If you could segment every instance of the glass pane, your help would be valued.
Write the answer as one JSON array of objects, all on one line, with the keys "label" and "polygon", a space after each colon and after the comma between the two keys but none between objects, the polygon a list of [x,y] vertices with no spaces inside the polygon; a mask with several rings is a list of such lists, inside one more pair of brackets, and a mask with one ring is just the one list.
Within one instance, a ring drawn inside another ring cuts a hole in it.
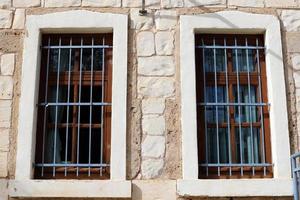
[{"label": "glass pane", "polygon": [[[236,49],[238,50],[233,50],[233,71],[237,71],[237,67],[239,69],[238,71],[241,72],[248,72],[247,65],[247,50],[245,49]],[[249,49],[248,50],[248,58],[249,72],[254,72],[255,70],[255,62],[256,64],[255,51],[257,50]]]},{"label": "glass pane", "polygon": [[102,70],[103,56],[103,50],[99,48],[95,49],[94,50],[94,70]]},{"label": "glass pane", "polygon": [[[216,103],[216,99],[217,101],[217,103],[225,103],[227,98],[226,89],[224,86],[217,86],[217,99],[215,97],[215,87],[211,86],[208,86],[206,89],[206,93],[207,103]],[[207,106],[207,110],[206,117],[208,123],[216,123],[216,107],[214,106]],[[227,111],[226,106],[219,106],[217,107],[218,113],[218,123],[227,122]]]},{"label": "glass pane", "polygon": [[215,68],[214,64],[215,64],[214,62],[216,62],[216,68],[216,72],[220,72],[225,71],[225,51],[222,49],[216,49],[216,60],[214,61],[214,50],[212,49],[204,49],[205,63],[205,68],[206,72],[215,72]]},{"label": "glass pane", "polygon": [[[217,145],[217,129],[215,128],[208,128],[208,163],[216,163],[218,162]],[[220,163],[228,163],[228,139],[227,130],[223,128],[219,128],[219,159]]]}]

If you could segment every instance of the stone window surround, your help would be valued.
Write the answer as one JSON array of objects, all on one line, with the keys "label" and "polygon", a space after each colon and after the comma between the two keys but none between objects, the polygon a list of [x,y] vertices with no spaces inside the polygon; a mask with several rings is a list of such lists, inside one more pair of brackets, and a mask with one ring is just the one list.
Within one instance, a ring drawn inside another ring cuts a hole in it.
[{"label": "stone window surround", "polygon": [[[126,101],[127,79],[127,48],[128,16],[122,14],[102,13],[80,10],[40,15],[36,15],[28,16],[26,22],[26,35],[24,41],[24,46],[21,83],[21,92],[19,112],[17,151],[15,179],[10,181],[10,187],[9,195],[12,197],[99,197],[126,198],[131,197],[131,182],[126,180]],[[33,180],[33,165],[35,154],[35,142],[37,109],[36,106],[38,94],[40,59],[40,45],[42,33],[101,33],[104,32],[113,32],[113,67],[112,102],[112,119],[111,142],[111,176],[110,180]]]},{"label": "stone window surround", "polygon": [[[180,16],[180,50],[181,104],[182,144],[183,179],[177,181],[177,191],[179,195],[186,196],[216,196],[220,197],[231,196],[292,196],[292,185],[290,163],[290,150],[288,128],[287,108],[285,82],[281,40],[280,23],[276,17],[271,15],[254,14],[237,11],[222,11],[220,12],[189,16]],[[268,95],[270,106],[271,149],[274,166],[273,171],[275,177],[267,179],[224,179],[218,180],[214,179],[198,180],[198,161],[197,138],[196,97],[195,78],[190,78],[195,76],[195,33],[215,33],[264,34],[265,36]]]}]

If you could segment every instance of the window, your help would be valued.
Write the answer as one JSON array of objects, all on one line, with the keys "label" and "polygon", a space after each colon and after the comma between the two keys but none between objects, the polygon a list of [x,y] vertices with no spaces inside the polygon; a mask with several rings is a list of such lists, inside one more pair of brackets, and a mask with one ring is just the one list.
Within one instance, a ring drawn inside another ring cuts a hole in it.
[{"label": "window", "polygon": [[40,77],[39,94],[37,132],[35,176],[39,178],[109,178],[110,144],[111,116],[112,58],[112,34],[102,34],[90,35],[92,34],[56,35],[43,35],[42,42],[41,73]]},{"label": "window", "polygon": [[264,42],[263,35],[217,35],[199,34],[195,36],[196,46],[196,82],[197,104],[197,115],[199,158],[199,178],[245,178],[272,177],[272,164],[270,152],[270,135],[268,103],[264,48]]}]

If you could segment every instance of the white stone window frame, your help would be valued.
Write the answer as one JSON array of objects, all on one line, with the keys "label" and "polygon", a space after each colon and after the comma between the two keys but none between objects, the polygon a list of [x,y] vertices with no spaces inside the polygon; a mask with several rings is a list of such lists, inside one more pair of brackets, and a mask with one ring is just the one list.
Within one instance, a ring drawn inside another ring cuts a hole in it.
[{"label": "white stone window frame", "polygon": [[[126,181],[126,109],[127,105],[126,101],[127,81],[127,58],[128,16],[123,14],[102,13],[80,10],[47,14],[27,16],[24,43],[21,83],[21,94],[19,108],[19,115],[16,164],[15,180],[10,180],[10,190],[9,195],[12,197],[109,197],[126,198],[131,197],[131,185],[130,181]],[[113,32],[113,60],[112,103],[111,154],[111,175],[110,180],[33,180],[33,174],[35,157],[37,112],[38,92],[39,87],[40,65],[41,53],[40,49],[41,43],[41,37],[43,33],[110,33]]]},{"label": "white stone window frame", "polygon": [[[186,15],[180,16],[180,60],[181,92],[181,114],[182,136],[182,159],[183,179],[177,181],[177,191],[180,196],[210,196],[214,197],[237,196],[292,196],[292,186],[290,162],[290,152],[286,95],[280,26],[280,22],[275,16],[269,15],[247,13],[238,11],[223,11],[219,12],[196,15]],[[271,150],[272,154],[273,168],[273,178],[259,179],[198,179],[198,158],[197,135],[196,98],[195,73],[195,33],[259,34],[264,34],[265,38],[266,55],[266,65],[268,96],[270,107]]]}]

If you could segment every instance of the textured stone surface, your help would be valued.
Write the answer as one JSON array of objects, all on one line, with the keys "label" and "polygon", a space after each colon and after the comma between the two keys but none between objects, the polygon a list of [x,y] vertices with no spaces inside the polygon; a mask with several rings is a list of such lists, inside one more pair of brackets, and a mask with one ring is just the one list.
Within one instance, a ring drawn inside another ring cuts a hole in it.
[{"label": "textured stone surface", "polygon": [[224,0],[185,0],[184,3],[185,7],[193,7],[197,6],[212,5],[223,5],[227,2]]},{"label": "textured stone surface", "polygon": [[13,15],[12,11],[6,10],[0,10],[0,28],[10,28],[12,24],[12,21]]},{"label": "textured stone surface", "polygon": [[173,33],[171,32],[157,32],[155,35],[155,41],[156,53],[159,55],[171,55],[173,54],[174,46],[174,40]]},{"label": "textured stone surface", "polygon": [[45,7],[65,7],[80,6],[81,4],[81,0],[45,0]]},{"label": "textured stone surface", "polygon": [[13,19],[13,24],[12,28],[15,29],[24,29],[25,19],[25,9],[17,9],[15,12],[14,21]]},{"label": "textured stone surface", "polygon": [[12,99],[13,93],[13,81],[12,77],[8,76],[0,76],[0,99]]},{"label": "textured stone surface", "polygon": [[300,88],[300,71],[297,71],[293,73],[294,80],[295,82],[295,86],[296,88]]},{"label": "textured stone surface", "polygon": [[268,7],[293,7],[297,6],[297,0],[265,0],[265,6]]},{"label": "textured stone surface", "polygon": [[162,0],[161,3],[162,7],[165,8],[179,7],[183,7],[183,0]]},{"label": "textured stone surface", "polygon": [[155,56],[151,57],[144,57],[138,58],[138,73],[139,75],[158,76],[169,76],[174,74],[175,73],[175,69],[174,58],[171,56]]},{"label": "textured stone surface", "polygon": [[41,1],[39,0],[13,0],[13,6],[16,7],[36,7],[41,5]]},{"label": "textured stone surface", "polygon": [[8,200],[8,181],[5,179],[0,179],[0,199],[3,200]]},{"label": "textured stone surface", "polygon": [[15,61],[15,54],[11,53],[9,54],[5,54],[1,56],[0,69],[0,74],[3,75],[13,75],[14,71]]},{"label": "textured stone surface", "polygon": [[177,18],[176,11],[170,10],[160,10],[155,13],[155,20],[156,28],[159,30],[165,30],[172,29],[176,26],[177,22]]},{"label": "textured stone surface", "polygon": [[292,10],[283,10],[281,16],[282,21],[284,26],[287,31],[300,31],[300,11]]},{"label": "textured stone surface", "polygon": [[[122,2],[122,6],[125,7],[136,7],[140,8],[142,5],[142,1],[140,0],[123,0]],[[160,6],[160,0],[149,0],[145,1],[145,3],[146,8],[147,7],[154,8],[159,8]]]},{"label": "textured stone surface", "polygon": [[300,52],[300,42],[299,37],[300,39],[300,33],[298,32],[288,32],[286,33],[287,37],[286,36],[287,44],[287,51],[292,53],[296,53]]},{"label": "textured stone surface", "polygon": [[145,157],[160,158],[164,157],[165,149],[165,137],[161,136],[146,136],[145,140],[142,143],[142,156]]},{"label": "textured stone surface", "polygon": [[154,46],[154,36],[153,32],[147,31],[142,32],[138,33],[137,38],[136,45],[137,43],[137,55],[140,56],[150,56],[154,54],[155,53]]},{"label": "textured stone surface", "polygon": [[0,0],[0,8],[7,8],[11,6],[11,0]]},{"label": "textured stone surface", "polygon": [[152,135],[156,135],[156,136],[160,135],[164,135],[165,129],[165,120],[163,116],[155,115],[144,115],[142,121],[142,126],[143,134]]},{"label": "textured stone surface", "polygon": [[141,169],[143,178],[149,179],[154,178],[160,175],[161,174],[163,169],[164,163],[163,159],[146,159],[148,160],[143,160],[142,163]]},{"label": "textured stone surface", "polygon": [[140,9],[135,8],[130,10],[130,27],[133,29],[147,30],[152,28],[153,26],[153,17],[151,13],[149,13],[145,16],[141,16],[139,15],[139,11]]},{"label": "textured stone surface", "polygon": [[0,128],[0,152],[8,152],[9,148],[9,130],[11,129],[4,129]]},{"label": "textured stone surface", "polygon": [[11,118],[12,104],[11,100],[0,100],[0,128],[9,128],[11,125]]},{"label": "textured stone surface", "polygon": [[145,114],[162,114],[164,112],[165,106],[165,99],[163,98],[150,98],[146,99],[143,99],[142,102],[142,113]]},{"label": "textured stone surface", "polygon": [[264,7],[264,0],[228,0],[228,5],[230,6],[234,6],[249,7]]},{"label": "textured stone surface", "polygon": [[0,152],[0,177],[7,177],[8,173],[7,168],[8,157],[8,153],[6,152]]},{"label": "textured stone surface", "polygon": [[292,65],[294,70],[300,70],[300,53],[295,53],[291,55]]},{"label": "textured stone surface", "polygon": [[151,77],[139,77],[138,80],[138,92],[139,96],[150,97],[168,97],[173,95],[175,89],[174,82],[175,81],[171,78]]},{"label": "textured stone surface", "polygon": [[96,0],[82,0],[82,6],[91,6],[108,7],[120,7],[121,5],[121,0],[100,0],[102,1]]}]

